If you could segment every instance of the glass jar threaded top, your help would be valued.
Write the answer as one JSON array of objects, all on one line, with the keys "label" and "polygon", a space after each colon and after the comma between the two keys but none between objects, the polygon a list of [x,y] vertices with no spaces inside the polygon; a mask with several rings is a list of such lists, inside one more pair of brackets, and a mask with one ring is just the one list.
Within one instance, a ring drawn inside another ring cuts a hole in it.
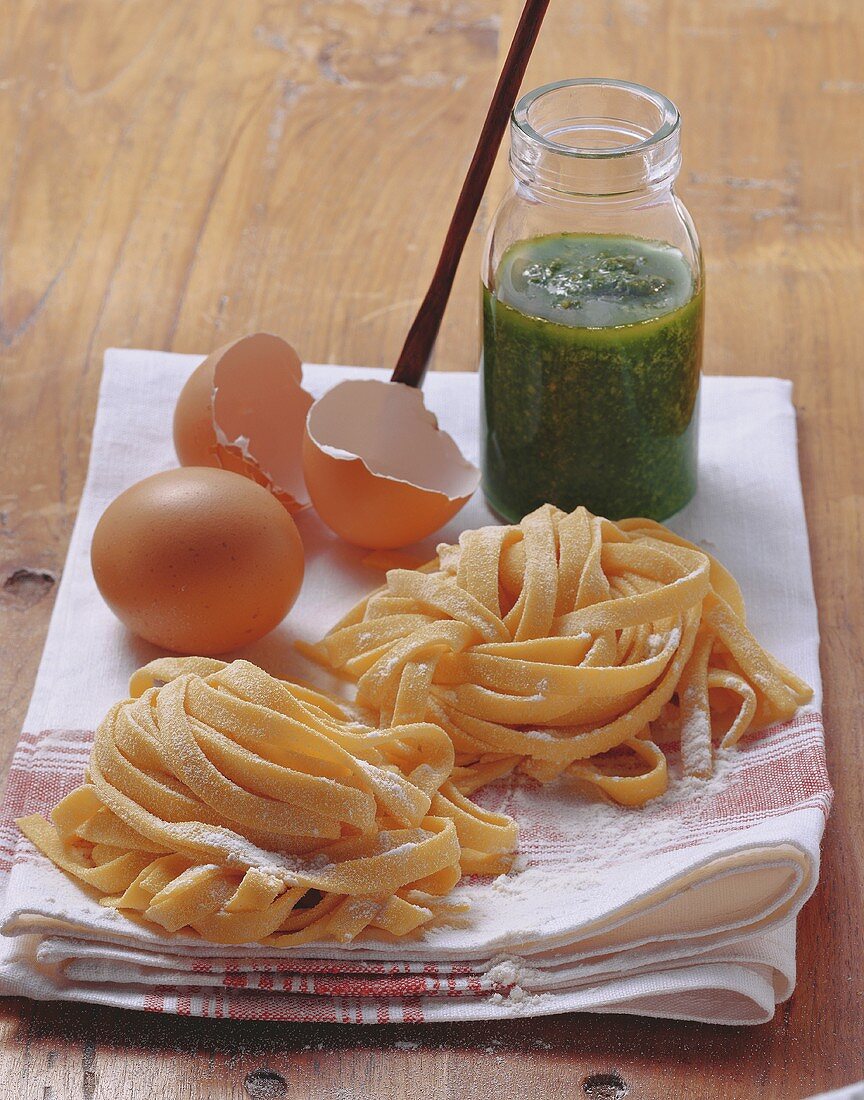
[{"label": "glass jar threaded top", "polygon": [[515,106],[511,121],[510,167],[518,181],[533,190],[563,197],[612,197],[672,185],[680,166],[680,117],[677,108],[667,97],[639,84],[609,79],[571,79],[544,85],[524,95]]}]

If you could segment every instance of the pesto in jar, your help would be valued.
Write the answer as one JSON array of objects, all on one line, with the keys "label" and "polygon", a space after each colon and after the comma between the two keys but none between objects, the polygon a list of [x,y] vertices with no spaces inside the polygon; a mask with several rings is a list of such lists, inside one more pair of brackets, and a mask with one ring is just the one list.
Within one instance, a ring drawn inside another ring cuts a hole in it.
[{"label": "pesto in jar", "polygon": [[696,491],[697,405],[702,349],[703,294],[680,250],[658,242],[618,236],[558,234],[518,242],[505,253],[496,273],[494,289],[483,287],[483,485],[492,508],[514,523],[546,501],[569,512],[580,505],[611,519],[640,515],[662,521],[685,505]]}]

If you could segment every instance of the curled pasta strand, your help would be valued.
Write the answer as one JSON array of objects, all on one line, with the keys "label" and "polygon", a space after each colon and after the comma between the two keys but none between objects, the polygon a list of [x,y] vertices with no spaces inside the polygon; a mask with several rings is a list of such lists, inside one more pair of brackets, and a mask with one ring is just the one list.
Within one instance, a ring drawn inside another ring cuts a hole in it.
[{"label": "curled pasta strand", "polygon": [[709,697],[709,663],[714,642],[713,636],[707,632],[701,632],[682,677],[686,685],[679,690],[680,738],[683,771],[685,775],[707,777],[712,772],[712,728]]},{"label": "curled pasta strand", "polygon": [[623,742],[624,746],[649,767],[647,771],[632,775],[606,773],[590,762],[572,764],[568,772],[577,778],[595,786],[617,802],[626,806],[639,806],[663,793],[667,786],[667,760],[660,747],[648,740],[633,738]]}]

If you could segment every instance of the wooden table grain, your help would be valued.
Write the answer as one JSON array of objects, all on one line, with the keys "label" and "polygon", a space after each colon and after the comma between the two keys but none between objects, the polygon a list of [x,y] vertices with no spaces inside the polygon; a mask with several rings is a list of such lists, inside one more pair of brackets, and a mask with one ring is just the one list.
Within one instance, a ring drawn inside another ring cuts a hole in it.
[{"label": "wooden table grain", "polygon": [[[3,0],[0,16],[0,742],[7,763],[29,696],[84,477],[103,349],[114,344],[200,352],[256,328],[286,334],[310,361],[391,364],[429,276],[516,13],[516,0],[63,0]],[[829,762],[838,797],[826,838],[822,883],[800,919],[799,987],[771,1024],[748,1029],[585,1015],[497,1024],[366,1029],[201,1021],[69,1005],[0,1001],[1,1094],[27,1100],[320,1096],[343,1100],[534,1096],[793,1100],[864,1077],[864,789],[861,762],[861,627],[864,614],[864,465],[860,443],[864,400],[864,4],[850,0],[555,0],[538,44],[528,83],[572,75],[612,75],[657,86],[678,102],[685,116],[682,191],[702,233],[708,270],[707,371],[791,376],[800,413],[801,457],[822,628]],[[477,343],[477,269],[487,208],[469,245],[438,346],[438,368],[474,369]]]}]

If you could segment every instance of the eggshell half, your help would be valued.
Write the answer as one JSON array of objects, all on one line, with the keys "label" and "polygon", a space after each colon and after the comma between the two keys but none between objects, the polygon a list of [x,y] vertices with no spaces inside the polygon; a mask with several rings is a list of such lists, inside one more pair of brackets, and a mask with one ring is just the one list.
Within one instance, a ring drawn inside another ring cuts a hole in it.
[{"label": "eggshell half", "polygon": [[478,469],[466,460],[450,435],[440,430],[435,417],[424,405],[422,391],[401,384],[374,380],[348,380],[337,385],[314,404],[308,413],[303,449],[303,466],[307,488],[316,511],[330,528],[352,544],[371,549],[391,549],[405,546],[431,534],[455,515],[476,490],[480,475]]},{"label": "eggshell half", "polygon": [[276,335],[262,332],[241,338],[212,353],[190,376],[176,404],[173,427],[175,448],[181,465],[219,467],[248,477],[269,490],[293,513],[310,503],[303,478],[301,451],[306,418],[313,399],[301,386],[302,368],[298,355],[288,343]]}]

